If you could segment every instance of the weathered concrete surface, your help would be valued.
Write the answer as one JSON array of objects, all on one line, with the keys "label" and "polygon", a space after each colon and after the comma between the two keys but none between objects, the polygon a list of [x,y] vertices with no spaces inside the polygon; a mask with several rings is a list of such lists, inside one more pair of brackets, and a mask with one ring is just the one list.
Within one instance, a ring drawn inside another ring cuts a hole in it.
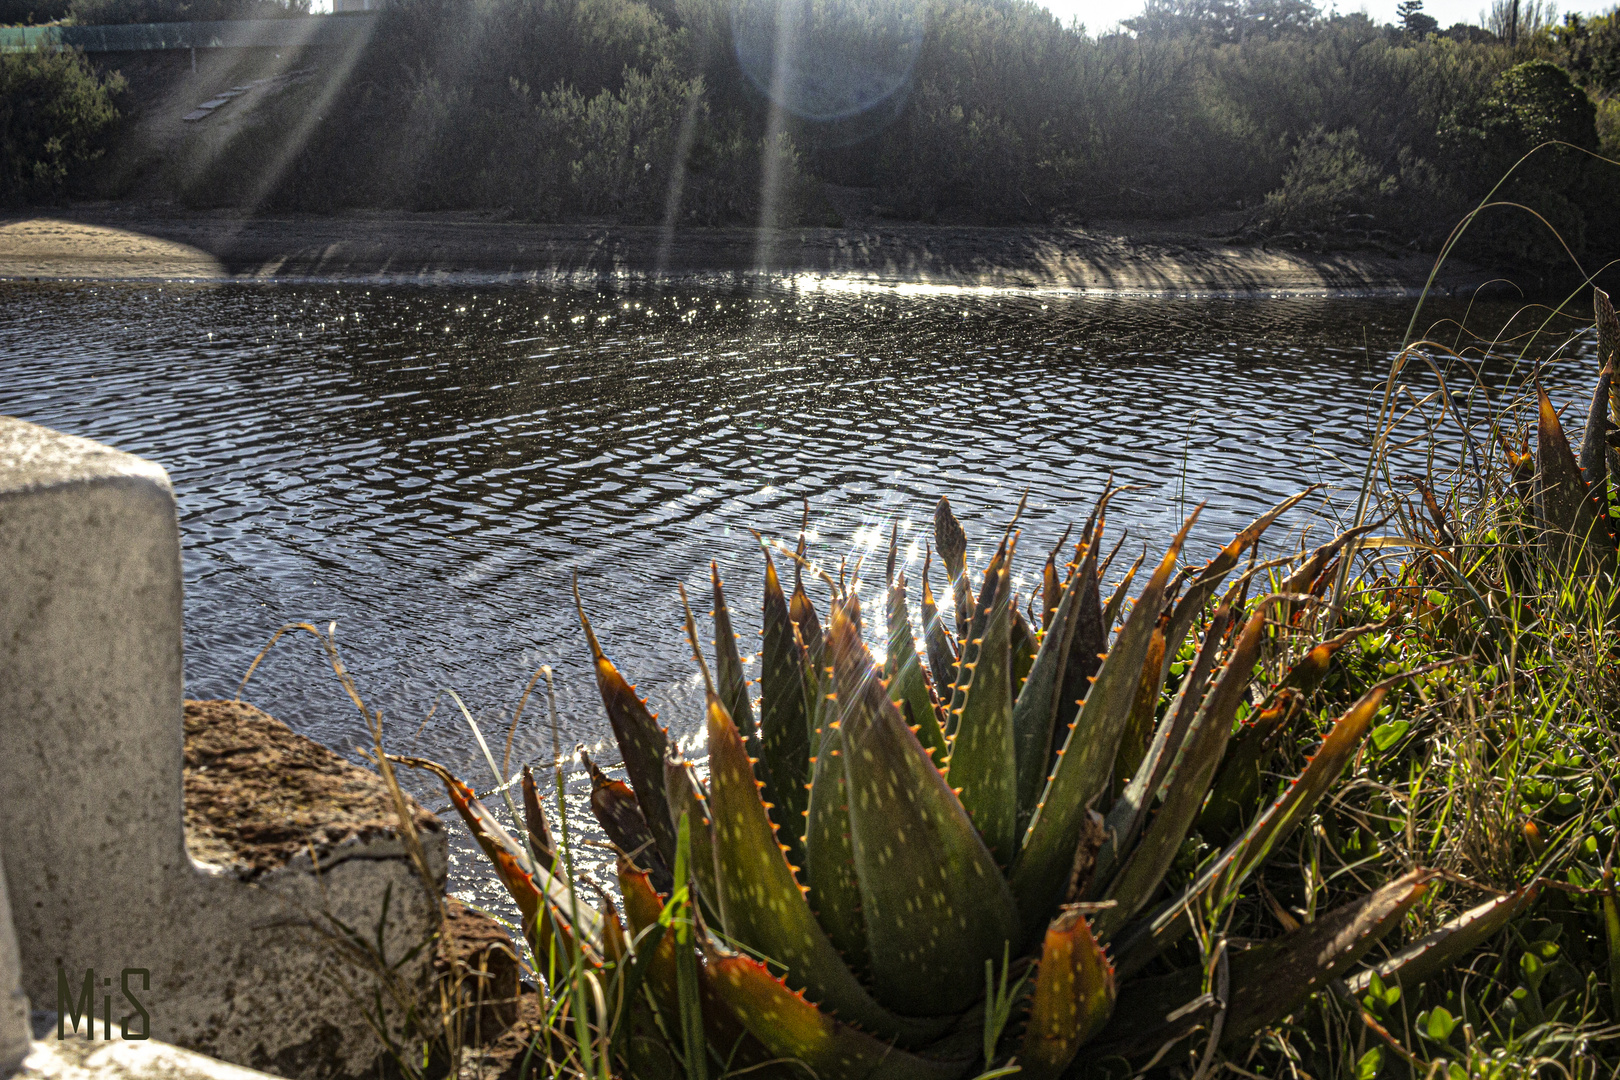
[{"label": "weathered concrete surface", "polygon": [[[98,997],[109,993],[128,1016],[120,985],[125,970],[144,969],[149,987],[136,990],[156,1038],[294,1078],[371,1075],[384,1049],[350,996],[374,997],[362,950],[343,938],[340,922],[375,942],[385,893],[391,898],[382,943],[390,963],[424,940],[436,923],[436,908],[391,835],[356,833],[336,843],[344,856],[314,870],[296,857],[277,867],[266,859],[242,876],[223,866],[198,866],[187,852],[182,818],[181,569],[174,501],[164,470],[135,457],[10,418],[0,418],[0,559],[8,578],[0,594],[0,850],[9,881],[25,990],[38,1009],[58,1005],[59,964],[75,999],[90,969]],[[399,974],[401,993],[424,992],[431,976],[431,950],[425,950]],[[443,831],[424,832],[432,873],[442,882],[446,857]]]}]

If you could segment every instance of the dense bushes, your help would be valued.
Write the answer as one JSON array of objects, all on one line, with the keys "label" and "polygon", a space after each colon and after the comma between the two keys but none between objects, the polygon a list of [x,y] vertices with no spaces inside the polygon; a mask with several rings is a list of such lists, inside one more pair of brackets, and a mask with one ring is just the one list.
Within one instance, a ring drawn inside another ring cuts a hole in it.
[{"label": "dense bushes", "polygon": [[[1153,0],[1123,31],[1096,35],[1062,24],[1032,0],[798,0],[778,10],[774,0],[707,0],[397,0],[383,10],[369,44],[333,83],[291,89],[224,142],[200,140],[195,158],[172,169],[178,192],[187,202],[327,210],[350,206],[501,209],[532,219],[708,223],[826,220],[818,183],[870,189],[878,213],[918,221],[1001,223],[1244,212],[1224,227],[1314,244],[1435,245],[1517,157],[1546,137],[1587,148],[1620,147],[1620,106],[1604,96],[1620,68],[1620,34],[1611,15],[1532,32],[1522,19],[1516,48],[1480,27],[1432,28],[1412,3],[1403,28],[1377,25],[1364,15],[1325,15],[1302,0]],[[1573,151],[1546,155],[1512,184],[1510,195],[1557,223],[1574,246],[1609,250],[1607,215],[1597,212],[1615,183]],[[104,3],[126,15],[151,5],[268,4],[295,11],[303,0],[72,0],[76,13]],[[775,11],[796,12],[796,50],[772,91]],[[1527,238],[1508,247],[1533,262],[1549,256]],[[1546,231],[1523,214],[1523,229]]]},{"label": "dense bushes", "polygon": [[73,169],[100,155],[99,137],[119,116],[112,99],[124,86],[119,78],[99,78],[76,52],[39,51],[0,54],[0,205],[57,199],[65,193]]}]

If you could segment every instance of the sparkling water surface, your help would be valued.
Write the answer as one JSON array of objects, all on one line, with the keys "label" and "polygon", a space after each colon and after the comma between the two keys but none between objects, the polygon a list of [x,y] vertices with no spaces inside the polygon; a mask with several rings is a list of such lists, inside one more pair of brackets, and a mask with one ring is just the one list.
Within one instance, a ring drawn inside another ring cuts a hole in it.
[{"label": "sparkling water surface", "polygon": [[[561,747],[582,743],[617,763],[570,594],[574,578],[608,653],[698,757],[701,685],[682,637],[677,584],[684,583],[705,623],[710,559],[718,562],[748,653],[758,621],[762,559],[751,531],[792,542],[809,499],[813,557],[830,569],[865,555],[877,584],[893,524],[916,582],[935,500],[948,493],[981,559],[1027,489],[1021,549],[1028,578],[1068,525],[1082,520],[1107,476],[1137,487],[1113,502],[1109,527],[1133,558],[1143,540],[1156,553],[1190,506],[1208,500],[1193,543],[1199,559],[1274,502],[1312,483],[1325,487],[1272,534],[1273,547],[1295,543],[1302,526],[1324,534],[1359,482],[1372,409],[1413,307],[1409,299],[1123,299],[1057,293],[858,289],[610,293],[439,285],[0,284],[0,412],[98,440],[163,464],[176,488],[184,550],[187,696],[230,698],[255,655],[285,622],[336,623],[336,639],[366,701],[383,710],[390,749],[436,758],[483,789],[493,780],[463,715],[443,690],[457,691],[500,759],[515,704],[539,664],[554,666]],[[289,636],[266,658],[243,695],[298,730],[353,758],[371,739],[311,638]],[[553,736],[543,693],[534,693],[513,739],[512,761],[551,765]],[[1494,332],[1519,305],[1429,305],[1422,323],[1455,340],[1454,318]],[[499,896],[456,825],[452,888],[490,904]],[[1591,379],[1591,348],[1582,342],[1549,375],[1575,389]],[[406,781],[433,808],[445,798],[425,776]],[[601,849],[586,848],[586,861],[602,873]]]}]

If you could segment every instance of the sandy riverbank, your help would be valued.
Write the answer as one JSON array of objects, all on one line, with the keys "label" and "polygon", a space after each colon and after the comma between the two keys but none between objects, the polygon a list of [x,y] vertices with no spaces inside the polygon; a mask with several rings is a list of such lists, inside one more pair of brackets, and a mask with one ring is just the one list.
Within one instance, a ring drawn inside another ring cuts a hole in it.
[{"label": "sandy riverbank", "polygon": [[[838,229],[715,229],[666,232],[655,227],[524,224],[460,214],[364,214],[328,217],[239,217],[179,213],[117,205],[0,215],[0,279],[453,279],[593,283],[656,277],[725,283],[767,276],[833,277],[870,283],[998,287],[1049,287],[1130,293],[1258,293],[1397,292],[1422,287],[1433,261],[1426,253],[1394,258],[1368,253],[1315,254],[1228,243],[1193,230],[1114,228],[988,228],[891,225]],[[1489,276],[1462,265],[1447,268],[1439,281],[1445,291],[1467,291]]]}]

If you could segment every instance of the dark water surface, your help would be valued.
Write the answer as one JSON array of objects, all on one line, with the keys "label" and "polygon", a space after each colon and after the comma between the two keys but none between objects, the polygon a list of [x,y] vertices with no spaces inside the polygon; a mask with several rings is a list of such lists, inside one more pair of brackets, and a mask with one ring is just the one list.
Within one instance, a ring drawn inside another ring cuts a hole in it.
[{"label": "dark water surface", "polygon": [[[514,704],[538,664],[554,665],[564,748],[583,741],[616,763],[568,588],[574,574],[605,646],[678,735],[697,731],[699,684],[681,637],[676,584],[684,582],[703,618],[709,559],[719,560],[749,648],[757,622],[761,561],[749,530],[791,540],[808,497],[818,560],[865,554],[878,561],[894,521],[916,577],[933,503],[946,492],[969,529],[970,554],[996,538],[1026,487],[1025,573],[1086,509],[1108,474],[1141,487],[1116,501],[1110,522],[1159,551],[1187,504],[1210,501],[1197,533],[1198,558],[1281,497],[1318,482],[1342,505],[1359,478],[1375,395],[1412,310],[1407,299],[1103,299],[1062,294],[858,291],[622,295],[448,286],[0,284],[0,412],[99,440],[164,464],[178,496],[185,562],[187,695],[230,697],[255,654],[283,622],[337,622],[337,639],[367,701],[384,709],[392,747],[437,758],[484,788],[491,778],[465,722],[448,699],[421,725],[440,690],[456,689],[500,752]],[[257,671],[245,696],[299,730],[351,756],[369,737],[309,638],[286,639]],[[551,734],[537,693],[515,737],[514,761],[550,760]],[[456,854],[458,886],[488,896],[464,848]],[[1499,326],[1512,308],[1475,307],[1469,324]],[[1303,508],[1273,539],[1284,544],[1310,517]],[[1455,304],[1426,309],[1425,321],[1464,314]],[[1590,358],[1566,366],[1571,383],[1585,379]],[[411,783],[436,807],[444,798],[418,778]]]}]

